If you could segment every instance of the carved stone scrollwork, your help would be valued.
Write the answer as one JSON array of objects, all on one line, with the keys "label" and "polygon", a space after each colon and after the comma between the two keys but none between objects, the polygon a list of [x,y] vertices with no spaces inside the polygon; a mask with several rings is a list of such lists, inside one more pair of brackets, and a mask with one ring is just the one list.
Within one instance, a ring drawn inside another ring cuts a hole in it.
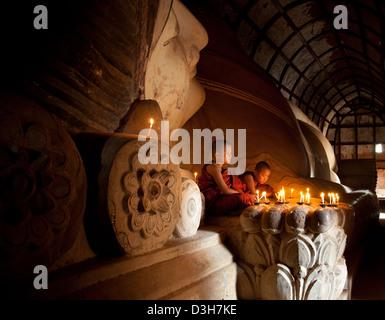
[{"label": "carved stone scrollwork", "polygon": [[40,263],[49,267],[73,245],[81,223],[85,207],[87,184],[82,160],[74,143],[68,133],[57,124],[55,120],[41,108],[24,100],[20,102],[18,98],[6,98],[2,102],[2,110],[0,114],[0,258],[1,272],[19,277],[32,274],[33,267]]},{"label": "carved stone scrollwork", "polygon": [[248,294],[242,299],[297,300],[320,299],[338,299],[343,291],[347,276],[347,268],[343,255],[346,244],[346,235],[341,224],[346,221],[340,217],[353,215],[353,208],[342,204],[337,208],[324,208],[313,206],[305,206],[279,205],[271,206],[259,205],[250,207],[244,210],[240,217],[240,228],[235,229],[230,236],[230,241],[239,259],[238,264],[249,277],[252,271],[256,280],[245,282],[246,276],[241,277],[242,285],[250,286],[239,291]]}]

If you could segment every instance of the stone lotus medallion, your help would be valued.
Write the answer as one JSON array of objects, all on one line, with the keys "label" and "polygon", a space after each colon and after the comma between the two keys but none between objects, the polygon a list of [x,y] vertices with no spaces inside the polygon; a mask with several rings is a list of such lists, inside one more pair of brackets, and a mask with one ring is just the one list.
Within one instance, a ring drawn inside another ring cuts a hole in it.
[{"label": "stone lotus medallion", "polygon": [[179,216],[181,197],[181,179],[179,166],[171,163],[161,164],[161,154],[158,155],[158,164],[143,164],[139,161],[138,152],[143,143],[133,140],[123,146],[116,155],[109,174],[108,191],[108,211],[118,242],[125,252],[134,255],[141,254],[152,250],[161,247],[173,232]]}]

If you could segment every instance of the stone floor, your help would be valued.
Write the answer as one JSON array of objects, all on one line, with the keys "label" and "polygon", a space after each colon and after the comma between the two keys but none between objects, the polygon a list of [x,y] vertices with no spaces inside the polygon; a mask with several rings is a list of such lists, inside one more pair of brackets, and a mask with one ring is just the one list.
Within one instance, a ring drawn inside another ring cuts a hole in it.
[{"label": "stone floor", "polygon": [[361,262],[356,278],[353,282],[352,296],[350,297],[354,300],[385,300],[385,213],[381,213],[379,223],[372,234],[370,241],[363,254]]}]

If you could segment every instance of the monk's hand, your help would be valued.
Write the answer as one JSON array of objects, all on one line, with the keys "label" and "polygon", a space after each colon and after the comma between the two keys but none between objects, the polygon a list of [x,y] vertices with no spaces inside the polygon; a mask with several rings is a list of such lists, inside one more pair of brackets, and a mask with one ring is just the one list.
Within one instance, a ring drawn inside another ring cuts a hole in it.
[{"label": "monk's hand", "polygon": [[257,201],[255,201],[255,197],[252,195],[248,194],[249,198],[248,196],[248,205],[255,205],[253,204]]},{"label": "monk's hand", "polygon": [[250,194],[251,198],[252,198],[253,204],[258,202],[258,197],[256,195]]}]

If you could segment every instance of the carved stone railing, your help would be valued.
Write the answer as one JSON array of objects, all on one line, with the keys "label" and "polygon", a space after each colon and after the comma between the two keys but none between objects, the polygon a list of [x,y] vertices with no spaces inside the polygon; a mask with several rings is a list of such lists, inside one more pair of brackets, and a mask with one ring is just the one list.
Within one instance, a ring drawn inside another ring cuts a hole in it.
[{"label": "carved stone railing", "polygon": [[239,268],[238,283],[238,298],[243,299],[290,300],[337,299],[341,298],[347,277],[347,267],[343,256],[347,238],[343,227],[354,214],[353,209],[347,205],[339,205],[339,207],[327,207],[300,205],[260,205],[252,206],[244,210],[240,217],[240,226],[232,230],[229,235],[229,244],[233,251]]}]

